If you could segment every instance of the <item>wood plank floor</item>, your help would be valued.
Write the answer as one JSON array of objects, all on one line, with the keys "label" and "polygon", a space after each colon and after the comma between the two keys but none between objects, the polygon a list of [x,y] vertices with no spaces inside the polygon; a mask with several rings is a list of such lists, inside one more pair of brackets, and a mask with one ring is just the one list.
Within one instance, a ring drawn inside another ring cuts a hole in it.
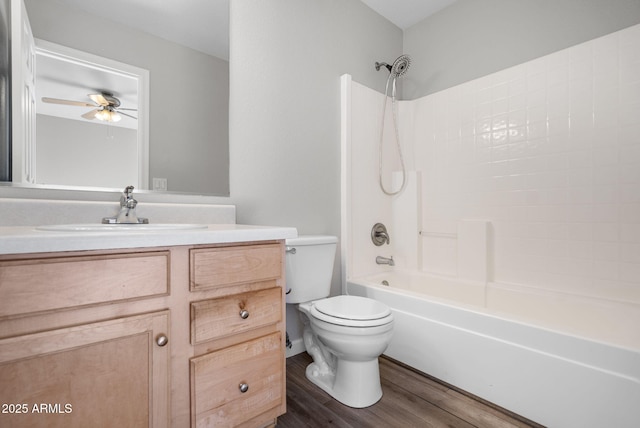
[{"label": "wood plank floor", "polygon": [[380,358],[380,368],[383,398],[375,405],[362,409],[354,409],[341,404],[306,379],[305,368],[312,360],[308,353],[304,352],[287,359],[287,413],[278,418],[277,428],[329,427],[352,428],[436,427],[459,428],[481,427],[485,428],[509,428],[513,427],[526,428],[541,426],[505,412],[452,389],[421,374],[386,358]]}]

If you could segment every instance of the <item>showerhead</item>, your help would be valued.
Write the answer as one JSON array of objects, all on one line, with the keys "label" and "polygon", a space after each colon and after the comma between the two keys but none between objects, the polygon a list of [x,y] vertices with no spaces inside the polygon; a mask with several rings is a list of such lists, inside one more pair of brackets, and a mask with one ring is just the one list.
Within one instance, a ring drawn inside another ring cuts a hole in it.
[{"label": "showerhead", "polygon": [[396,77],[400,77],[404,75],[407,71],[410,66],[411,62],[411,56],[404,54],[406,55],[402,55],[395,60],[392,65],[382,62],[375,62],[375,67],[378,72],[382,66],[386,67],[390,73]]},{"label": "showerhead", "polygon": [[411,62],[411,57],[408,55],[402,55],[396,59],[392,65],[391,72],[393,74],[397,77],[403,76],[408,70],[410,66]]}]

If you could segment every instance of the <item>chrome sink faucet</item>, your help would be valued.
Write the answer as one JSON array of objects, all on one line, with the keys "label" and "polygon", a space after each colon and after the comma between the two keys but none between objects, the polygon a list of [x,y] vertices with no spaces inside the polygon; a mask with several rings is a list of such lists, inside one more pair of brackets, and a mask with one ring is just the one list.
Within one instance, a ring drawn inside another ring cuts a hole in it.
[{"label": "chrome sink faucet", "polygon": [[119,214],[115,217],[107,217],[103,218],[102,223],[111,224],[115,223],[120,224],[148,224],[148,219],[144,218],[138,217],[135,210],[138,202],[133,196],[134,186],[129,185],[125,188],[120,198],[120,209]]},{"label": "chrome sink faucet", "polygon": [[129,185],[125,188],[120,198],[120,204],[121,208],[119,213],[117,217],[117,223],[138,223],[137,215],[135,209],[137,205],[137,200],[133,198],[133,194],[134,186]]}]

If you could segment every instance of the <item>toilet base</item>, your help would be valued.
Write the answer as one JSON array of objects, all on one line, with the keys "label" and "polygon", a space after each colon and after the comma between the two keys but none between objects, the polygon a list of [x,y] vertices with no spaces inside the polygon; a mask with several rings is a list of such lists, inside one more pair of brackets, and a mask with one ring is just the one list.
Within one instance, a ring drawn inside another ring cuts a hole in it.
[{"label": "toilet base", "polygon": [[350,407],[357,408],[369,407],[379,401],[383,395],[380,384],[378,358],[368,361],[350,361],[335,359],[335,370],[324,370],[314,362],[306,367],[306,378],[322,389],[338,401]]},{"label": "toilet base", "polygon": [[306,369],[306,378],[341,403],[354,408],[368,407],[379,401],[383,395],[380,380],[378,358],[385,350],[391,339],[393,323],[391,322],[364,329],[331,324],[309,315],[310,303],[299,304],[300,315],[303,325],[303,338],[306,350],[314,360]]}]

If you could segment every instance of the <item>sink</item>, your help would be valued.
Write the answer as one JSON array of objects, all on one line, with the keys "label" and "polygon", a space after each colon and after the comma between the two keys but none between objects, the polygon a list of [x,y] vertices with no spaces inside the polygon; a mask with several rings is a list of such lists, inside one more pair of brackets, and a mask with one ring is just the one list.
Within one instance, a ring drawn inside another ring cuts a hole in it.
[{"label": "sink", "polygon": [[202,224],[164,224],[160,223],[156,224],[128,224],[124,223],[116,224],[109,224],[89,223],[87,224],[73,224],[55,225],[37,226],[36,230],[46,231],[69,232],[111,232],[134,231],[165,231],[190,230],[207,229],[209,226]]}]

